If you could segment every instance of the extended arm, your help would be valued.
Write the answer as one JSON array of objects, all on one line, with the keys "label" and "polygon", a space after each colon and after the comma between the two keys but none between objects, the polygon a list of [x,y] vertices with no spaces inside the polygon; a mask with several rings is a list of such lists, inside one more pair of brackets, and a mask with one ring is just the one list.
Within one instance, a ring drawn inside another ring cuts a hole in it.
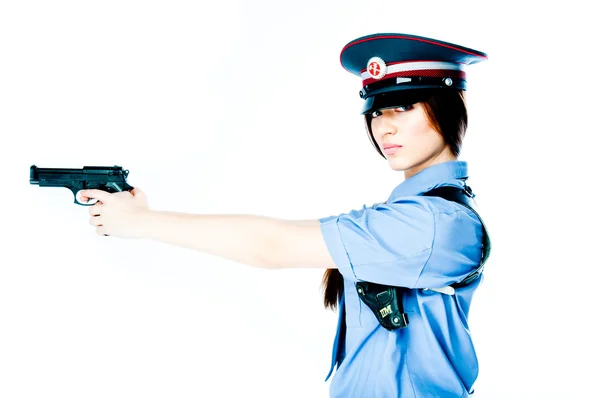
[{"label": "extended arm", "polygon": [[254,215],[204,215],[159,211],[149,211],[142,220],[144,237],[165,243],[192,249],[256,267],[273,269],[278,268],[337,268],[329,253],[321,232],[319,220],[286,220]]}]

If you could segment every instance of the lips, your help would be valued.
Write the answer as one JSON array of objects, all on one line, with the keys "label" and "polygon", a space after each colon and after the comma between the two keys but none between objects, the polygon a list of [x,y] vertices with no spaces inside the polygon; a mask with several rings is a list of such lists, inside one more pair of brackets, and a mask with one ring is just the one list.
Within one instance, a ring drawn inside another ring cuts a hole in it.
[{"label": "lips", "polygon": [[389,144],[384,144],[383,149],[383,153],[384,153],[389,156],[392,156],[396,154],[402,146],[400,145],[395,144],[391,144],[387,143]]}]

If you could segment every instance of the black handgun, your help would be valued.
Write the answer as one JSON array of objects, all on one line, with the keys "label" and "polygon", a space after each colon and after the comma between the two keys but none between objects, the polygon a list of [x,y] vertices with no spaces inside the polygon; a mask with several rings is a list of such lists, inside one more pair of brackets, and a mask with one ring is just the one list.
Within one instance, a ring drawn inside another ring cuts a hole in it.
[{"label": "black handgun", "polygon": [[42,187],[65,187],[71,190],[75,197],[74,203],[84,206],[90,206],[96,203],[97,200],[91,203],[83,203],[78,201],[77,194],[80,190],[89,189],[99,189],[111,193],[125,191],[130,191],[135,188],[128,184],[126,180],[130,170],[125,170],[119,166],[86,166],[80,169],[46,168],[42,168],[32,165],[30,168],[30,184]]}]

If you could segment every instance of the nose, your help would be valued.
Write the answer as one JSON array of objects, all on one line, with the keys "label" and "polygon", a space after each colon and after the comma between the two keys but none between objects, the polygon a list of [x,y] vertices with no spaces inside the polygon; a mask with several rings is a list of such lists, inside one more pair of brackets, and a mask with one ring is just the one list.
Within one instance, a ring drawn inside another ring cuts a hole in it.
[{"label": "nose", "polygon": [[383,111],[381,115],[376,118],[372,120],[372,130],[375,137],[377,138],[380,143],[383,137],[389,134],[394,134],[397,132],[397,128],[393,122],[393,116],[389,112]]}]

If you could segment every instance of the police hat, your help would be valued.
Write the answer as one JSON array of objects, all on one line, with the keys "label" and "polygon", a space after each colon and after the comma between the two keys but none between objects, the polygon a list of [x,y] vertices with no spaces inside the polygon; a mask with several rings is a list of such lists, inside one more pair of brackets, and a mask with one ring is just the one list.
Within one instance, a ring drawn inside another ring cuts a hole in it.
[{"label": "police hat", "polygon": [[382,33],[360,37],[350,42],[341,50],[340,59],[343,68],[361,78],[363,87],[358,95],[366,101],[362,110],[363,114],[387,107],[409,105],[425,100],[433,89],[455,89],[466,90],[466,81],[465,66],[479,62],[487,59],[487,55],[482,52],[454,44],[420,36],[394,33]]},{"label": "police hat", "polygon": [[340,53],[340,60],[343,68],[362,79],[362,87],[359,94],[365,101],[362,111],[370,140],[381,156],[385,157],[374,141],[367,117],[373,111],[387,108],[411,105],[426,100],[437,91],[449,89],[466,90],[466,75],[465,66],[486,60],[488,56],[482,52],[454,44],[430,38],[412,35],[395,33],[379,33],[358,38],[345,45]]}]

